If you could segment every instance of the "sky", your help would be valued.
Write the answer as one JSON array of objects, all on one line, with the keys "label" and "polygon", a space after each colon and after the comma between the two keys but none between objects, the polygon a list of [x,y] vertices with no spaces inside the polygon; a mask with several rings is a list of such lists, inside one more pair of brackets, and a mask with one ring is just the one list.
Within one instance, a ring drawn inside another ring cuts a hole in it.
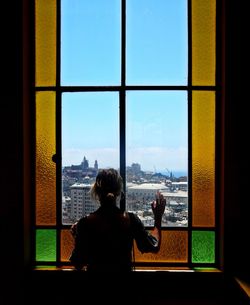
[{"label": "sky", "polygon": [[[126,85],[187,85],[187,5],[185,0],[127,0],[126,23]],[[94,0],[90,1],[78,0],[62,0],[61,33],[61,85],[70,86],[109,86],[120,85],[121,67],[121,35],[120,0]],[[140,163],[142,170],[157,171],[187,171],[187,142],[187,91],[132,91],[126,91],[126,157],[127,165],[134,163]],[[89,161],[91,167],[97,159],[100,167],[119,167],[119,92],[80,92],[76,93],[62,93],[62,147],[63,165],[80,164],[85,156]]]}]

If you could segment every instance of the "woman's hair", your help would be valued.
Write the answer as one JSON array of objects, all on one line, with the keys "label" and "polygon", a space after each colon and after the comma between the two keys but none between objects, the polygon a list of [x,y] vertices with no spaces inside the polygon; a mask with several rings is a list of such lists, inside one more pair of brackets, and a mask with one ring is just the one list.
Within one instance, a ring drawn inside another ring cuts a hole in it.
[{"label": "woman's hair", "polygon": [[108,168],[110,169],[103,169],[99,171],[95,182],[92,187],[90,192],[93,199],[101,201],[108,200],[113,200],[118,196],[119,196],[122,190],[123,185],[123,181],[122,178],[118,172],[118,171],[112,168]]}]

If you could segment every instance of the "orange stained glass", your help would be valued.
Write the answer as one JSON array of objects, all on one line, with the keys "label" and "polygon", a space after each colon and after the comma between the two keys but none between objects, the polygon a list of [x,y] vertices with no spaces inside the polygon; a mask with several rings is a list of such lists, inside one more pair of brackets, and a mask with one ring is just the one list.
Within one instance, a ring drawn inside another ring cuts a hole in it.
[{"label": "orange stained glass", "polygon": [[176,262],[187,263],[188,259],[188,235],[187,231],[162,231],[162,242],[160,251],[156,254],[149,253],[145,253],[141,254],[138,250],[136,246],[134,246],[135,256],[135,262]]},{"label": "orange stained glass", "polygon": [[61,230],[61,261],[64,262],[68,262],[69,260],[70,255],[73,249],[74,243],[74,242],[73,238],[69,229],[63,229],[65,230]]},{"label": "orange stained glass", "polygon": [[192,0],[192,85],[215,85],[215,75],[216,53],[215,55],[216,47],[216,0],[203,1],[199,0]]},{"label": "orange stained glass", "polygon": [[36,86],[55,86],[56,82],[56,4],[57,0],[36,0],[35,3],[35,82]]},{"label": "orange stained glass", "polygon": [[192,97],[192,202],[192,222],[193,226],[198,226],[213,227],[215,224],[215,92],[211,91],[194,91]]},{"label": "orange stained glass", "polygon": [[36,225],[54,225],[56,222],[56,168],[55,164],[52,160],[52,157],[55,153],[55,92],[49,92],[45,91],[36,93]]}]

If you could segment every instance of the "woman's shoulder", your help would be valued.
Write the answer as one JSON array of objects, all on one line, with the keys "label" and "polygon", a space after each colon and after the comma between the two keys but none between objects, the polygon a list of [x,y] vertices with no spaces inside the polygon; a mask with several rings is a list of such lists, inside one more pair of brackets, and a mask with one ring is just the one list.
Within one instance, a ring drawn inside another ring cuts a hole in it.
[{"label": "woman's shoulder", "polygon": [[137,214],[136,214],[133,212],[127,212],[128,215],[131,219],[136,220],[140,220],[140,219]]},{"label": "woman's shoulder", "polygon": [[100,217],[100,213],[97,211],[95,211],[87,215],[81,217],[78,221],[78,226],[79,228],[83,228],[83,227],[85,228],[93,224],[94,224],[99,221]]},{"label": "woman's shoulder", "polygon": [[88,216],[86,215],[84,216],[82,216],[77,222],[77,228],[79,229],[86,225],[87,223]]}]

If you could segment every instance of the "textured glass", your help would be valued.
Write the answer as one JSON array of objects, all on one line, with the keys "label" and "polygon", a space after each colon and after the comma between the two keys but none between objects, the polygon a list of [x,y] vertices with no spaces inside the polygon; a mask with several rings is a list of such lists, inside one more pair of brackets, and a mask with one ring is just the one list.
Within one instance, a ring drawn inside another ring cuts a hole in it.
[{"label": "textured glass", "polygon": [[213,227],[215,224],[215,92],[199,91],[194,91],[192,99],[192,222],[193,226],[200,226]]},{"label": "textured glass", "polygon": [[52,229],[37,229],[36,232],[36,260],[37,262],[41,262],[46,261],[46,262],[51,261],[56,261],[56,230]]},{"label": "textured glass", "polygon": [[195,263],[214,263],[215,261],[215,232],[209,231],[193,231],[192,234],[192,262]]},{"label": "textured glass", "polygon": [[160,251],[156,254],[148,253],[141,254],[138,250],[136,246],[134,247],[135,253],[135,262],[170,262],[187,263],[188,259],[188,235],[186,231],[162,231],[162,242]]},{"label": "textured glass", "polygon": [[36,225],[54,225],[56,222],[56,168],[55,164],[52,160],[52,157],[55,153],[55,92],[37,92],[36,95]]},{"label": "textured glass", "polygon": [[127,83],[130,85],[187,85],[187,32],[187,0],[172,1],[146,0],[127,0],[127,7],[126,16],[127,26],[126,31],[127,35],[126,44],[126,61]]},{"label": "textured glass", "polygon": [[215,43],[216,37],[216,0],[203,1],[199,0],[192,0],[192,85],[215,85],[215,71],[216,57],[215,53],[216,49]]},{"label": "textured glass", "polygon": [[120,17],[121,15],[120,0],[110,0],[106,1],[100,0],[93,0],[89,1],[77,0],[72,1],[62,0],[61,6],[62,10],[61,19],[61,57],[62,61],[61,70],[61,81],[63,85],[116,85],[120,84],[121,72],[120,73],[121,61],[121,34]]},{"label": "textured glass", "polygon": [[63,229],[65,230],[61,230],[61,261],[66,262],[64,261],[69,261],[69,258],[71,254],[74,244],[74,240],[70,231],[71,230]]},{"label": "textured glass", "polygon": [[35,3],[35,82],[36,86],[54,86],[56,83],[56,4],[57,0],[36,0]]}]

